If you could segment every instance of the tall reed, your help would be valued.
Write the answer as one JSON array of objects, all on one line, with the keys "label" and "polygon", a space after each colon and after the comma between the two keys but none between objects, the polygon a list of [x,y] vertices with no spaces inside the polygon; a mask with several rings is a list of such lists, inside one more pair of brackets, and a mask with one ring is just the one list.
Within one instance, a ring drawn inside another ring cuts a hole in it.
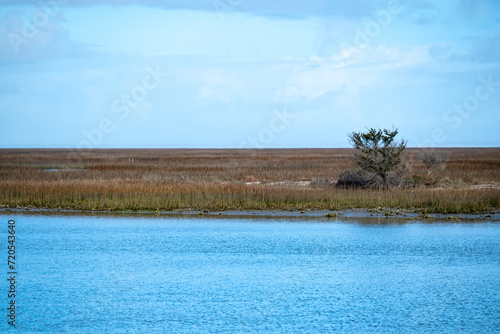
[{"label": "tall reed", "polygon": [[[67,208],[86,210],[233,210],[279,209],[290,210],[368,208],[380,207],[403,208],[418,208],[433,212],[454,213],[484,211],[499,207],[500,191],[500,148],[483,149],[443,149],[451,155],[446,169],[414,187],[389,190],[344,190],[333,187],[328,183],[335,181],[342,171],[352,167],[351,157],[354,151],[347,149],[232,150],[90,150],[78,155],[62,150],[0,150],[0,205],[12,207]],[[412,174],[425,178],[425,173],[415,158],[421,151],[410,148],[407,159],[412,162]],[[315,181],[310,184],[298,181]],[[46,169],[59,169],[52,172]]]}]

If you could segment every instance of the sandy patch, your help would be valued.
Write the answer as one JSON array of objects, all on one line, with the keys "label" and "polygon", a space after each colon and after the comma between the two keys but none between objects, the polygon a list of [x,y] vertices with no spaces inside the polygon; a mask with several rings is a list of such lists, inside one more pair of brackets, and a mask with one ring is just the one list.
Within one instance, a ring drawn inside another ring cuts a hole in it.
[{"label": "sandy patch", "polygon": [[266,185],[275,185],[294,186],[306,186],[310,185],[312,181],[298,181],[294,182],[288,181],[283,181],[281,182],[271,182],[267,183],[259,182],[246,182],[246,185],[255,185],[259,184]]}]

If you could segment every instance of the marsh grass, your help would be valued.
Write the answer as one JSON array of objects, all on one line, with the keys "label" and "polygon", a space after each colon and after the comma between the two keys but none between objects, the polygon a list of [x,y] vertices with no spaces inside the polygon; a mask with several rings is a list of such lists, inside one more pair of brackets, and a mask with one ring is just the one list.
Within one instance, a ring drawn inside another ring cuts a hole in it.
[{"label": "marsh grass", "polygon": [[[281,209],[285,210],[371,208],[380,207],[413,209],[418,208],[430,212],[455,213],[484,211],[499,207],[500,191],[500,149],[494,148],[484,149],[441,149],[451,156],[444,171],[427,175],[425,167],[419,163],[417,157],[420,151],[416,149],[408,149],[408,160],[412,162],[413,187],[386,190],[366,189],[339,189],[328,184],[337,179],[342,171],[353,167],[351,149],[222,150],[91,150],[78,154],[61,150],[0,150],[0,205],[9,207],[68,208],[82,210],[221,210],[232,210]],[[323,180],[307,185],[298,185],[293,182]],[[47,171],[47,169],[60,169],[60,171]]]}]

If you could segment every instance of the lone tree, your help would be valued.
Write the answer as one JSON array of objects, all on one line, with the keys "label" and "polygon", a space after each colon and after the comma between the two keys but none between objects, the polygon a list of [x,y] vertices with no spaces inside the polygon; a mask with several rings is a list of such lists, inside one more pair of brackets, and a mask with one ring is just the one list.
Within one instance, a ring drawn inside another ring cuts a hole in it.
[{"label": "lone tree", "polygon": [[390,130],[384,129],[385,130],[370,128],[367,133],[358,132],[354,132],[349,135],[349,143],[358,151],[355,155],[354,160],[362,171],[379,178],[380,184],[383,188],[388,188],[389,184],[389,174],[397,168],[402,161],[402,155],[406,147],[407,141],[403,140],[399,142],[394,140],[398,133],[397,129]]}]

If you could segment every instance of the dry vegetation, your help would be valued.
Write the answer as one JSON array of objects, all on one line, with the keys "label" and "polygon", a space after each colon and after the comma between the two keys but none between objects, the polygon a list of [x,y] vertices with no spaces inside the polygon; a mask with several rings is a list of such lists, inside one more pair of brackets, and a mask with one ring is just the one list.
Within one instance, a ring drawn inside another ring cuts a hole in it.
[{"label": "dry vegetation", "polygon": [[[418,208],[431,212],[456,213],[484,211],[500,207],[500,148],[483,148],[478,149],[441,149],[449,153],[450,159],[445,170],[428,175],[426,167],[417,162],[421,150],[407,149],[407,162],[410,166],[414,186],[387,190],[339,189],[328,183],[335,181],[342,171],[354,167],[351,158],[354,152],[350,149],[211,150],[170,150],[166,149],[69,151],[41,149],[37,150],[0,149],[0,207],[66,208],[89,210],[219,210],[284,209],[286,210],[367,208],[384,207],[412,209]],[[64,171],[47,171],[47,169],[64,169]]]}]

